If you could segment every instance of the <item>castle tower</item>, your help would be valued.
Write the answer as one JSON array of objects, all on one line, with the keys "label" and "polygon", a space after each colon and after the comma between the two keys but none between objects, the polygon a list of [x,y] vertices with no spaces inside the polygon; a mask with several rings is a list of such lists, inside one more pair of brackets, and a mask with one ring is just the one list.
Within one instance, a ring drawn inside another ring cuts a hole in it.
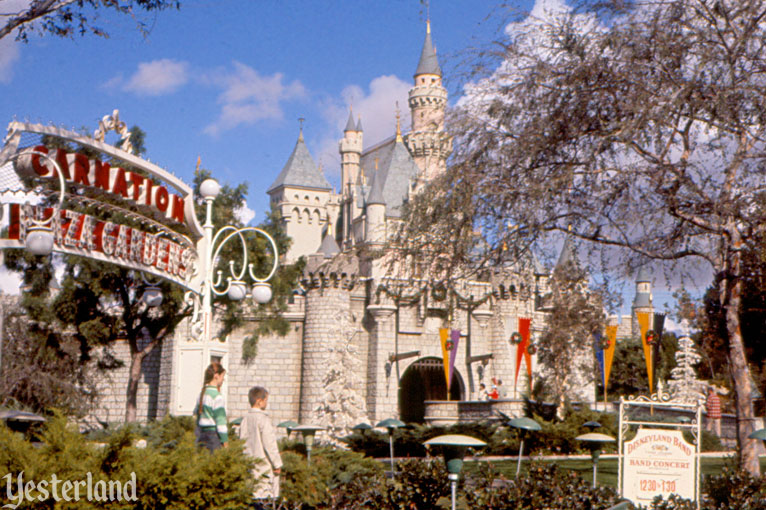
[{"label": "castle tower", "polygon": [[344,136],[339,143],[339,150],[341,157],[341,193],[345,198],[350,194],[351,188],[357,181],[360,169],[360,160],[362,152],[363,142],[363,132],[360,118],[358,123],[354,123],[352,108],[350,109],[347,123],[344,129]]},{"label": "castle tower", "polygon": [[444,131],[444,121],[447,98],[447,91],[442,85],[442,75],[431,37],[430,20],[427,24],[427,31],[419,62],[414,75],[414,86],[409,92],[409,105],[411,110],[412,128],[406,139],[406,144],[421,172],[420,181],[428,181],[446,169],[446,160],[452,149],[452,140]]},{"label": "castle tower", "polygon": [[282,224],[287,234],[294,241],[285,257],[288,263],[296,260],[301,256],[316,253],[321,245],[323,232],[330,217],[328,209],[332,188],[314,161],[305,144],[301,127],[297,142],[287,162],[274,182],[267,190],[272,204],[276,206],[280,212]]},{"label": "castle tower", "polygon": [[636,338],[640,336],[640,330],[638,326],[636,312],[647,312],[652,314],[654,310],[653,307],[651,287],[651,278],[648,270],[644,265],[639,270],[636,279],[636,292],[632,307],[632,336]]}]

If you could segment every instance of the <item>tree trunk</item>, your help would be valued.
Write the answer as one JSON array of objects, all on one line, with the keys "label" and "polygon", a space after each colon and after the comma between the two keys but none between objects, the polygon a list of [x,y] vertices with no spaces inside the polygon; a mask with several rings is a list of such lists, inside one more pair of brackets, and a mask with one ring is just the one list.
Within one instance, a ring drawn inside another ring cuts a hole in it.
[{"label": "tree trunk", "polygon": [[742,291],[741,256],[739,249],[742,244],[741,238],[737,235],[732,237],[732,247],[729,251],[725,266],[719,287],[721,304],[725,312],[727,330],[729,345],[730,367],[735,389],[735,403],[737,418],[737,439],[739,455],[740,467],[755,476],[760,476],[760,467],[757,452],[757,440],[747,438],[754,431],[754,409],[752,399],[752,382],[750,370],[747,361],[741,332],[740,317],[741,295]]},{"label": "tree trunk", "polygon": [[131,348],[131,360],[129,370],[129,377],[126,397],[126,410],[125,419],[126,423],[131,423],[136,421],[137,415],[137,393],[142,371],[142,362],[147,353],[141,350]]}]

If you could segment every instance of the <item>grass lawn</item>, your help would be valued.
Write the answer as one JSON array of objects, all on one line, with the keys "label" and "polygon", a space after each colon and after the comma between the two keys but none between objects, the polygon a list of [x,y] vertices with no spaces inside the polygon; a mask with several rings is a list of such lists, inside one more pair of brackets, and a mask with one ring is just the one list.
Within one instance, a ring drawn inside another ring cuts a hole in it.
[{"label": "grass lawn", "polygon": [[[598,484],[610,486],[617,488],[618,465],[617,458],[600,459],[598,466]],[[554,462],[564,469],[577,472],[586,480],[592,480],[592,464],[590,459],[563,459],[553,460],[538,460],[532,462]],[[517,463],[515,459],[468,462],[464,465],[465,471],[473,473],[477,471],[479,462],[489,462],[498,471],[508,478],[515,477]],[[707,457],[702,457],[702,475],[719,474],[724,467],[736,467],[735,458]],[[760,458],[762,472],[766,472],[766,457]],[[526,472],[526,468],[530,464],[525,458],[522,462],[522,475]]]}]

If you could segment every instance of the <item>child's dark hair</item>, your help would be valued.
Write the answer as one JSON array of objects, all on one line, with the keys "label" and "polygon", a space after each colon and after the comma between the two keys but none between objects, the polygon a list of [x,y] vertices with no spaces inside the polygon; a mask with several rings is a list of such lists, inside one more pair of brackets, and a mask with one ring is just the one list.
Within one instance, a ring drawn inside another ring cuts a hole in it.
[{"label": "child's dark hair", "polygon": [[254,386],[249,390],[248,397],[249,402],[251,407],[255,405],[256,401],[266,398],[269,393],[264,387],[258,386]]},{"label": "child's dark hair", "polygon": [[215,375],[226,372],[220,362],[214,361],[206,368],[204,373],[203,384],[198,403],[197,408],[197,414],[200,415],[202,414],[202,409],[204,397],[205,387],[211,383]]}]

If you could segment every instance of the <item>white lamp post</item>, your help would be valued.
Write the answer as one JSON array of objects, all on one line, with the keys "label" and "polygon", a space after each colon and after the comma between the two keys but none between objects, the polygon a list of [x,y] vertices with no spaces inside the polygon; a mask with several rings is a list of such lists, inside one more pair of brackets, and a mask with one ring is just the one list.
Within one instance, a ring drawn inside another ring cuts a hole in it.
[{"label": "white lamp post", "polygon": [[54,245],[54,236],[51,224],[61,208],[65,195],[65,182],[63,173],[57,161],[49,155],[43,152],[35,150],[27,150],[13,155],[4,161],[9,161],[23,157],[42,157],[52,164],[59,182],[59,195],[57,203],[53,208],[51,215],[47,218],[42,220],[29,219],[30,226],[27,228],[25,246],[27,251],[35,255],[42,256],[51,255]]},{"label": "white lamp post", "polygon": [[[276,244],[272,237],[264,230],[254,227],[239,228],[229,225],[223,227],[214,233],[214,226],[212,222],[212,205],[220,190],[220,186],[214,179],[207,179],[200,184],[200,193],[206,204],[206,217],[203,225],[204,235],[204,250],[201,250],[203,275],[201,288],[199,294],[202,301],[201,307],[203,326],[202,336],[205,342],[212,341],[212,303],[213,295],[226,295],[233,301],[243,300],[248,294],[246,277],[253,281],[251,295],[258,304],[268,303],[272,296],[271,286],[268,282],[275,274],[278,264],[278,252]],[[270,271],[264,279],[256,276],[252,263],[248,263],[248,254],[246,236],[251,235],[263,235],[270,243],[273,256],[273,263]],[[223,247],[231,240],[239,241],[243,250],[238,270],[234,261],[229,261],[229,275],[224,279],[222,270],[215,271],[215,266]]]}]

